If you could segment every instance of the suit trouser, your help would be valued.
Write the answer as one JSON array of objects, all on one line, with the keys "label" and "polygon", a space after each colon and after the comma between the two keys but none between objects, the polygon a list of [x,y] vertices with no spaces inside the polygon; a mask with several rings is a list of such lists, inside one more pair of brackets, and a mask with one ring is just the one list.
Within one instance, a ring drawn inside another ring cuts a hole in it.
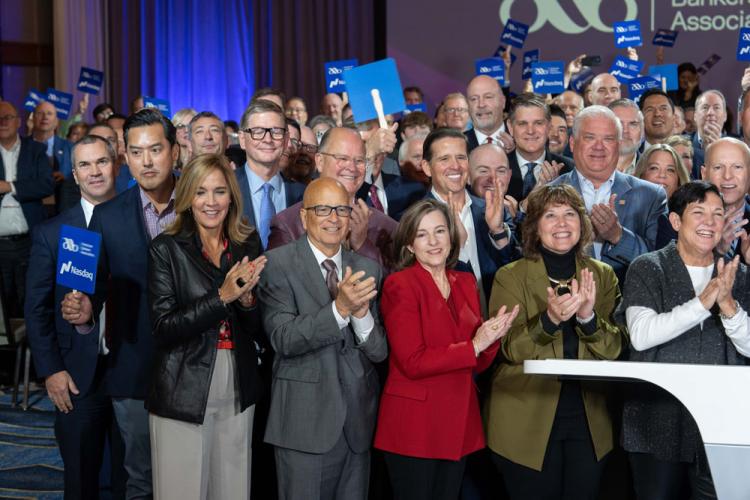
[{"label": "suit trouser", "polygon": [[240,413],[237,395],[236,373],[232,351],[220,349],[217,354],[210,386],[206,411],[203,424],[194,424],[150,414],[149,418],[152,450],[154,493],[157,500],[171,499],[180,500],[241,500],[250,498],[252,447],[252,430],[255,405]]},{"label": "suit trouser", "polygon": [[148,418],[148,413],[145,408],[143,400],[124,398],[112,398],[112,404],[116,421],[125,448],[124,461],[124,467],[128,476],[126,483],[126,500],[143,499],[152,499],[151,463]]},{"label": "suit trouser", "polygon": [[385,459],[393,487],[395,500],[455,500],[459,498],[467,457],[463,457],[457,461],[441,459],[432,459],[407,456],[388,452],[384,452]]},{"label": "suit trouser", "polygon": [[23,311],[26,287],[26,274],[28,269],[31,241],[29,234],[10,237],[0,237],[0,289],[6,314],[10,317],[23,317]]},{"label": "suit trouser", "polygon": [[281,447],[275,447],[279,500],[366,500],[369,485],[370,451],[356,453],[350,448],[343,431],[331,451],[321,454],[308,453]]}]

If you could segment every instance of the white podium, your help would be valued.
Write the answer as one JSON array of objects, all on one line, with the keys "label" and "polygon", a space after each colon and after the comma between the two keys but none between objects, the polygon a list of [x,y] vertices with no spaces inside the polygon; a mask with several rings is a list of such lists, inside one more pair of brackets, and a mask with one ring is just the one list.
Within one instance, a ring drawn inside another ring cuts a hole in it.
[{"label": "white podium", "polygon": [[703,440],[719,500],[745,500],[750,498],[750,366],[736,366],[654,363],[619,361],[564,360],[551,359],[547,360],[528,360],[524,362],[524,372],[530,374],[602,379],[639,380],[655,384],[674,395],[685,406],[695,419]]}]

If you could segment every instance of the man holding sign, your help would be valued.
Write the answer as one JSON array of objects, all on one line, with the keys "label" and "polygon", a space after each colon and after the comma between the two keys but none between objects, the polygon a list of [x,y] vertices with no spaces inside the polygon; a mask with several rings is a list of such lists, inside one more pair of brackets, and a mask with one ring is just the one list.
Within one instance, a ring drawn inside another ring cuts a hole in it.
[{"label": "man holding sign", "polygon": [[[35,227],[32,233],[32,246],[27,281],[29,285],[25,306],[25,314],[27,333],[37,374],[45,379],[46,390],[56,408],[55,433],[64,465],[65,498],[98,498],[99,488],[98,482],[105,437],[111,418],[111,402],[104,392],[103,378],[107,351],[103,336],[104,328],[95,328],[86,335],[82,335],[62,317],[63,297],[71,289],[56,282],[66,268],[65,262],[61,270],[58,265],[58,242],[64,226],[68,228],[87,228],[95,206],[115,196],[114,181],[116,165],[116,152],[106,140],[89,134],[73,147],[73,165],[72,174],[81,191],[80,203],[54,218]],[[78,249],[83,243],[65,238],[62,242],[63,248]]]}]

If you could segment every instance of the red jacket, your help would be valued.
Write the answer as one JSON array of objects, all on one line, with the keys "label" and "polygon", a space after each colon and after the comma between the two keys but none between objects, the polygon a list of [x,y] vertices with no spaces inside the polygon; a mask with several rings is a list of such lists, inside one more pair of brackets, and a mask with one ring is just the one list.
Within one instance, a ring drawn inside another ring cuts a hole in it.
[{"label": "red jacket", "polygon": [[479,406],[473,375],[490,366],[499,346],[498,342],[476,358],[471,340],[482,321],[476,280],[472,274],[448,270],[452,298],[457,310],[458,323],[428,271],[417,263],[409,268],[391,275],[385,281],[381,301],[381,308],[390,348],[389,372],[381,402],[375,440],[375,448],[412,457],[456,460],[485,446]]}]

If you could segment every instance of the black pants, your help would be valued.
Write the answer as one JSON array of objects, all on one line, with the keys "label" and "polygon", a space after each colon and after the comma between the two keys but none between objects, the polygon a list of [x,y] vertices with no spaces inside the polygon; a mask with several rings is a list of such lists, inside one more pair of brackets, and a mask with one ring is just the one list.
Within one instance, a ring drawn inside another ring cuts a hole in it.
[{"label": "black pants", "polygon": [[410,457],[393,453],[383,452],[394,493],[394,500],[458,500],[466,461],[466,456],[458,461]]},{"label": "black pants", "polygon": [[633,479],[636,496],[639,500],[680,500],[688,498],[695,500],[715,500],[717,497],[709,468],[705,459],[698,461],[701,463],[670,462],[657,459],[654,455],[646,453],[629,453],[629,459],[633,474]]},{"label": "black pants", "polygon": [[6,314],[10,317],[23,317],[23,311],[26,287],[26,274],[28,267],[29,257],[31,246],[31,240],[28,234],[10,238],[0,238],[0,290]]},{"label": "black pants", "polygon": [[600,481],[606,459],[597,461],[584,414],[582,416],[563,419],[556,419],[544,457],[542,471],[538,471],[515,463],[496,453],[492,453],[494,463],[503,476],[507,491],[512,500],[577,500],[596,499],[599,491]]}]

